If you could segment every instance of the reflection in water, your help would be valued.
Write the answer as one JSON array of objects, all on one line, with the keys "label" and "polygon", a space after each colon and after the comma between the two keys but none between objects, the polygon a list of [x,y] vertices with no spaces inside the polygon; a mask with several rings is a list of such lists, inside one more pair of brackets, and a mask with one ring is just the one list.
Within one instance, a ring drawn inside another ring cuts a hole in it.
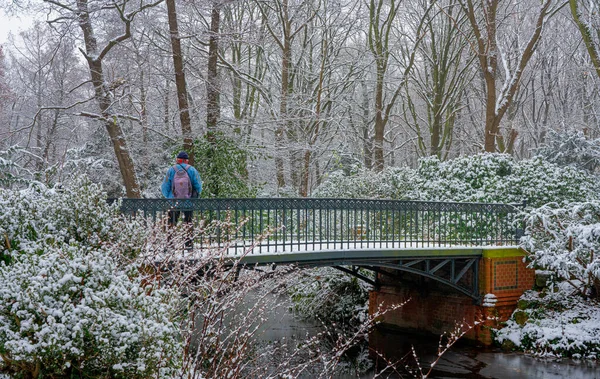
[{"label": "reflection in water", "polygon": [[[538,359],[518,353],[503,353],[499,348],[487,348],[460,341],[442,356],[435,366],[429,378],[464,378],[481,379],[485,378],[512,379],[560,379],[564,378],[575,379],[600,379],[600,365],[590,361],[576,362],[569,360],[554,361]],[[324,329],[318,322],[308,322],[300,319],[292,313],[290,302],[278,297],[273,303],[277,305],[270,308],[266,321],[256,335],[256,344],[255,349],[259,351],[272,350],[274,354],[270,355],[269,362],[263,362],[266,366],[275,367],[284,359],[285,354],[278,356],[276,347],[284,344],[294,350],[298,343],[318,334]],[[375,333],[381,333],[377,338],[382,341],[382,353],[392,361],[397,361],[406,355],[413,345],[425,372],[437,355],[439,337],[431,335],[401,333],[394,331],[376,329]],[[357,374],[345,373],[331,375],[336,379],[358,378]],[[379,378],[388,378],[411,377],[404,372],[404,376],[384,373]],[[313,378],[317,375],[306,370],[301,378]],[[360,376],[360,379],[374,378],[374,372],[369,372]],[[303,362],[307,357],[301,354],[296,357]]]},{"label": "reflection in water", "polygon": [[[600,371],[597,363],[588,361],[578,362],[567,360],[554,361],[538,359],[518,353],[505,353],[497,348],[487,348],[464,342],[459,342],[440,358],[429,378],[495,378],[502,379],[506,378],[515,379],[525,378],[554,379],[564,378],[575,379],[600,379]],[[385,335],[380,335],[385,341],[383,348],[387,357],[399,358],[410,350],[410,346],[414,345],[422,366],[427,368],[436,357],[439,338],[435,336],[411,334],[386,331],[375,331]]]},{"label": "reflection in water", "polygon": [[[543,360],[517,353],[505,353],[497,348],[487,348],[473,345],[469,343],[461,342],[456,345],[440,359],[429,377],[434,378],[464,378],[481,379],[485,378],[536,379],[600,379],[600,366],[596,363],[587,361],[579,362],[568,360],[555,361]],[[411,334],[392,331],[375,331],[383,334],[385,355],[393,359],[401,359],[414,346],[424,369],[436,358],[439,338],[432,335]],[[260,338],[261,342],[277,341],[283,338],[289,342],[295,340],[302,340],[309,336],[316,335],[322,328],[316,323],[312,323],[300,320],[291,313],[287,307],[282,306],[274,309],[266,324]],[[356,374],[337,374],[333,377],[340,379],[357,378]],[[383,374],[381,378],[399,378],[398,374]],[[361,379],[372,378],[375,374],[372,372],[362,375]]]}]

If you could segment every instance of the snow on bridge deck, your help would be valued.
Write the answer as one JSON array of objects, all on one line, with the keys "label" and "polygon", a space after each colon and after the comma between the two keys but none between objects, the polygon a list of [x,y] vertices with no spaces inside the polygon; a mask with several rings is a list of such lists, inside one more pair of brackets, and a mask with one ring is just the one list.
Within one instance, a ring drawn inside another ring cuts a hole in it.
[{"label": "snow on bridge deck", "polygon": [[178,259],[195,261],[211,256],[222,257],[245,264],[288,264],[311,265],[327,265],[335,262],[342,266],[344,261],[354,264],[361,261],[382,260],[396,260],[422,258],[434,258],[481,257],[485,251],[501,251],[509,249],[518,249],[518,246],[477,245],[473,244],[464,245],[410,243],[404,242],[328,242],[324,241],[310,242],[302,241],[292,243],[288,241],[285,245],[270,243],[254,244],[216,244],[200,246],[196,245],[193,249],[174,249],[179,251],[174,253]]}]

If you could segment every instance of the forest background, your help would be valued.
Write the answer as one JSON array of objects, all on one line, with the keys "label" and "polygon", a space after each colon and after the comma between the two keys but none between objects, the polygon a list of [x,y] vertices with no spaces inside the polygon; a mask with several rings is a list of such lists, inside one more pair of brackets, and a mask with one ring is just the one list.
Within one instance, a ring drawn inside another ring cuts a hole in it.
[{"label": "forest background", "polygon": [[441,161],[484,151],[510,153],[517,159],[529,158],[549,143],[553,131],[575,135],[591,141],[600,136],[599,124],[598,1],[558,1],[382,0],[336,1],[325,0],[215,1],[13,0],[2,3],[4,12],[31,15],[32,27],[10,37],[0,52],[0,149],[4,157],[3,180],[18,172],[48,183],[58,183],[75,172],[88,174],[94,181],[102,183],[110,196],[157,197],[160,181],[178,149],[189,150],[205,181],[204,197],[251,196],[309,196],[335,170],[350,174],[365,170],[381,171],[388,166],[416,167],[420,157],[437,156]]},{"label": "forest background", "polygon": [[[0,51],[0,177],[2,250],[4,294],[21,294],[12,285],[25,285],[40,266],[56,264],[55,253],[64,254],[69,262],[90,261],[100,277],[116,270],[104,259],[106,246],[96,246],[97,241],[113,241],[116,257],[128,257],[145,246],[134,235],[147,230],[119,224],[117,212],[100,199],[107,197],[157,197],[164,174],[179,149],[188,150],[204,181],[203,197],[286,196],[321,196],[520,203],[527,201],[526,244],[536,267],[547,269],[559,284],[568,284],[569,292],[529,294],[526,326],[511,322],[498,339],[512,342],[515,348],[596,359],[600,355],[597,300],[600,295],[600,261],[594,251],[600,250],[600,208],[597,173],[600,162],[599,96],[600,64],[598,46],[600,39],[599,0],[487,1],[455,0],[428,1],[420,0],[266,0],[215,1],[171,0],[3,0],[0,7],[11,15],[28,14],[33,26],[10,37]],[[546,331],[565,330],[563,325],[542,328],[535,325],[538,319],[567,323],[579,331],[547,336]],[[90,215],[88,226],[110,236],[80,233],[80,214]],[[540,309],[579,310],[575,315],[541,314]],[[168,313],[172,308],[157,294],[158,307]],[[17,347],[27,347],[28,335],[14,339]],[[167,342],[176,329],[164,327]],[[176,357],[180,347],[166,344]],[[178,369],[183,359],[176,358],[171,368]],[[57,270],[57,284],[67,274]],[[575,307],[573,292],[583,299]],[[0,321],[5,331],[15,326]],[[58,362],[57,371],[71,367]],[[60,239],[53,232],[67,230]],[[306,309],[324,309],[311,303]]]}]

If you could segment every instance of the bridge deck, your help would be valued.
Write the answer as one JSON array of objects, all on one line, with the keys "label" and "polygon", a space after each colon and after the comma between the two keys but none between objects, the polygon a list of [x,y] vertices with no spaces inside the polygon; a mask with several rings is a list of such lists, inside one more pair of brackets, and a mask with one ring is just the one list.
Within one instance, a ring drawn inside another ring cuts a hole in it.
[{"label": "bridge deck", "polygon": [[284,250],[281,245],[277,251],[273,246],[262,245],[232,246],[223,244],[191,249],[176,249],[173,253],[177,259],[190,260],[197,260],[210,255],[222,256],[233,261],[239,260],[240,263],[252,265],[285,264],[312,265],[330,265],[334,263],[341,265],[355,265],[359,263],[376,260],[383,261],[426,258],[431,259],[482,257],[485,251],[499,251],[519,248],[515,246],[480,246],[466,245],[460,246],[444,245],[418,246],[422,244],[390,243],[384,244],[372,242],[358,243],[350,247],[345,243],[320,243],[307,245],[303,243],[286,245]]}]

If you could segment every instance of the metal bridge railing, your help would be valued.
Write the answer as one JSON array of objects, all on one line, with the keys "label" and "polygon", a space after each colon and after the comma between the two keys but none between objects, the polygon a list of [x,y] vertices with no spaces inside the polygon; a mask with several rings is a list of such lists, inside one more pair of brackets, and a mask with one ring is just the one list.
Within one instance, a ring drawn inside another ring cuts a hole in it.
[{"label": "metal bridge railing", "polygon": [[220,221],[215,228],[205,235],[200,235],[194,243],[201,248],[216,244],[228,243],[231,248],[244,248],[256,244],[253,253],[295,251],[395,248],[412,248],[469,246],[516,245],[521,235],[521,224],[518,217],[519,205],[501,204],[351,199],[307,198],[206,199],[125,199],[120,199],[122,213],[156,218],[164,216],[170,210],[193,211],[195,225],[206,225],[213,221]]}]

